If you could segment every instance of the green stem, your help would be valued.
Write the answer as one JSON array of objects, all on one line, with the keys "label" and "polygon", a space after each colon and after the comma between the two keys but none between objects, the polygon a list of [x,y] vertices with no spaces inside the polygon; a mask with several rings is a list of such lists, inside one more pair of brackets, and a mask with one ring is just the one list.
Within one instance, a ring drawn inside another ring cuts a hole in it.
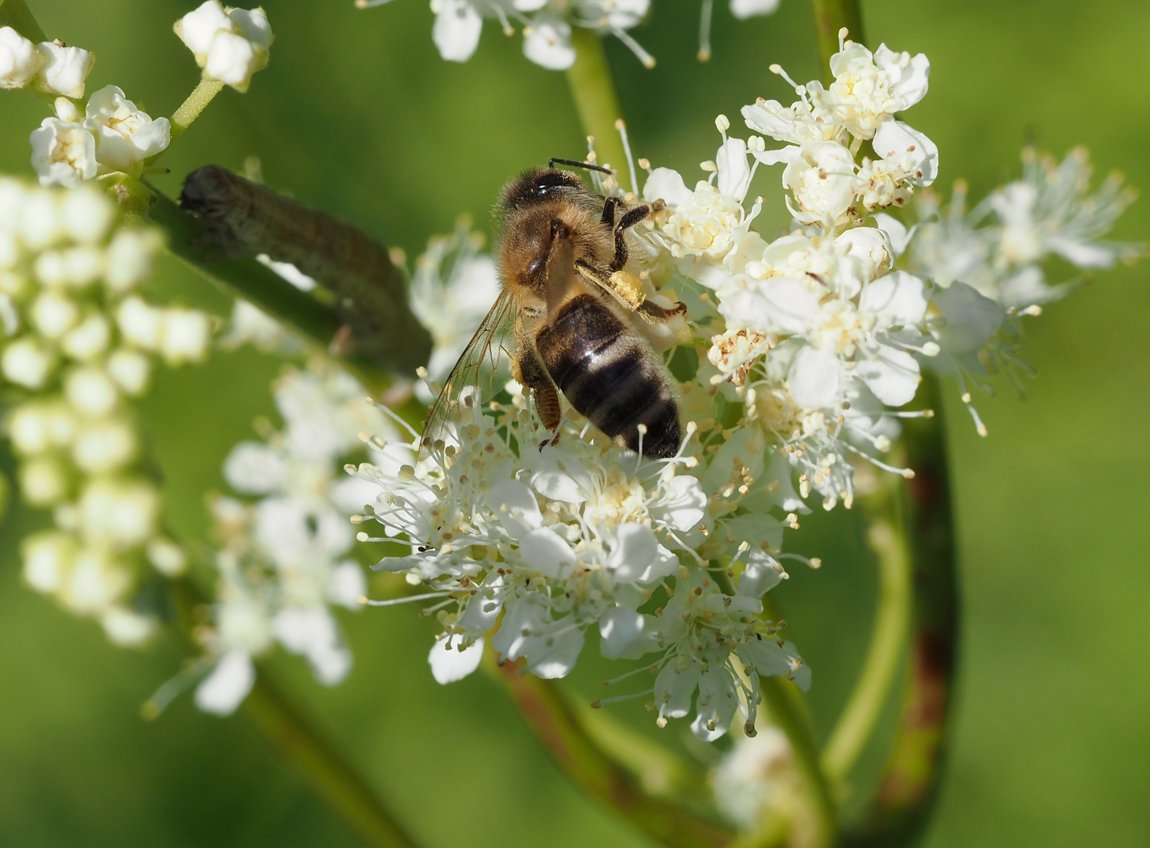
[{"label": "green stem", "polygon": [[[937,799],[946,753],[959,638],[959,592],[949,472],[941,415],[931,419],[907,423],[905,439],[909,464],[917,473],[909,488],[909,519],[907,523],[912,548],[914,605],[909,679],[902,700],[898,729],[889,761],[864,825],[850,835],[850,844],[861,846],[895,846],[912,844],[922,833]],[[927,374],[920,389],[925,403],[939,409],[937,379]]]},{"label": "green stem", "polygon": [[202,78],[195,88],[171,116],[171,136],[173,140],[183,133],[199,116],[218,93],[222,90],[224,83],[206,78]]},{"label": "green stem", "polygon": [[[253,259],[237,259],[213,254],[204,248],[198,224],[172,201],[154,189],[155,200],[150,211],[150,219],[166,231],[170,251],[230,294],[247,300],[296,333],[312,346],[327,353],[343,324],[336,312],[305,292],[299,290]],[[342,362],[373,395],[382,392],[390,383],[386,363],[355,359]]]},{"label": "green stem", "polygon": [[[892,474],[877,475],[876,490],[859,499],[868,525],[867,540],[877,560],[879,582],[875,618],[869,645],[856,685],[824,749],[823,763],[829,777],[838,784],[844,780],[874,732],[903,662],[910,625],[912,552],[910,545],[903,480]],[[905,457],[892,456],[894,464],[905,461]]]},{"label": "green stem", "polygon": [[829,61],[832,55],[839,51],[839,30],[845,27],[848,31],[851,40],[860,43],[864,41],[861,10],[858,0],[813,0],[817,39],[820,57],[825,77],[829,80]]},{"label": "green stem", "polygon": [[522,672],[516,663],[506,662],[501,665],[487,653],[484,659],[486,670],[502,682],[563,773],[586,793],[618,811],[627,821],[664,845],[674,848],[702,848],[726,845],[732,838],[731,832],[724,827],[696,814],[683,802],[655,797],[635,773],[625,767],[588,732],[585,721],[560,694],[556,685]]},{"label": "green stem", "polygon": [[[576,26],[572,34],[572,41],[576,54],[575,63],[567,70],[567,80],[581,125],[586,133],[594,138],[597,157],[600,164],[609,165],[616,171],[621,185],[627,189],[637,177],[630,169],[631,164],[626,154],[617,126],[622,117],[601,36],[589,29]],[[623,168],[628,168],[628,182],[624,182]]]},{"label": "green stem", "polygon": [[37,22],[23,0],[0,0],[0,26],[10,26],[26,38],[35,42],[41,42],[49,39]]},{"label": "green stem", "polygon": [[[365,844],[382,848],[416,848],[418,844],[376,794],[365,778],[326,735],[310,721],[272,681],[267,669],[261,667],[252,689],[244,701],[243,709],[284,759],[294,765],[322,799],[359,834]],[[187,581],[178,581],[173,584],[173,600],[179,613],[184,637],[189,638],[197,609],[204,601],[199,591]]]}]

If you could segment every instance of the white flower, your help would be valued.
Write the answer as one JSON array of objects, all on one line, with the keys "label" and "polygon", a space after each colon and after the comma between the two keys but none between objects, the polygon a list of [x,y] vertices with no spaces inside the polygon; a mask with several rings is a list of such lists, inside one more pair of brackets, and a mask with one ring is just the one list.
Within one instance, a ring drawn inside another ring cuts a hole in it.
[{"label": "white flower", "polygon": [[112,282],[124,268],[147,268],[147,255],[159,245],[154,237],[128,235],[109,196],[90,186],[62,189],[30,187],[18,181],[0,179],[0,241],[7,243],[8,263],[23,281],[6,294],[12,334],[0,340],[0,366],[11,387],[6,428],[20,462],[17,473],[29,503],[52,510],[53,543],[30,545],[25,552],[29,582],[38,590],[51,595],[72,613],[97,620],[116,644],[137,644],[157,630],[155,618],[136,609],[138,591],[151,568],[178,568],[171,553],[155,558],[153,552],[175,547],[159,533],[160,494],[149,475],[141,470],[139,426],[126,400],[146,386],[149,363],[118,330],[108,315],[122,304],[123,288]]},{"label": "white flower", "polygon": [[436,16],[433,26],[432,38],[442,58],[448,61],[463,62],[470,58],[478,46],[482,25],[482,17],[475,3],[465,0],[432,0],[432,9]]},{"label": "white flower", "polygon": [[242,92],[248,89],[253,75],[267,66],[270,46],[274,39],[266,14],[261,7],[250,10],[222,6],[217,0],[207,0],[195,10],[182,17],[174,26],[175,32],[192,52],[205,77],[222,82]]},{"label": "white flower", "polygon": [[[534,449],[546,436],[517,392],[514,405],[485,410],[469,389],[460,397],[454,431],[447,431],[435,448],[420,453],[416,444],[384,443],[373,464],[357,466],[355,473],[379,487],[368,516],[382,525],[382,538],[410,546],[408,554],[384,556],[376,568],[407,573],[410,582],[424,582],[436,600],[444,630],[429,657],[437,681],[453,681],[475,669],[484,643],[507,659],[523,659],[528,672],[547,679],[568,675],[595,634],[600,652],[609,659],[634,659],[653,653],[664,658],[691,649],[682,644],[680,617],[669,609],[664,615],[645,613],[640,608],[678,582],[685,597],[710,545],[718,545],[713,556],[729,558],[736,547],[766,546],[777,525],[753,507],[753,520],[717,533],[700,479],[690,472],[698,462],[687,456],[646,463],[569,422],[557,443]],[[730,567],[745,578],[731,630],[751,636],[761,594],[777,582],[760,576],[761,565],[733,558]],[[704,703],[708,677],[694,675],[684,679],[684,697],[691,700],[697,688]],[[713,646],[716,667],[726,668],[736,647],[734,639]],[[656,678],[653,692],[658,697],[662,683]],[[730,603],[715,598],[716,610]]]},{"label": "white flower", "polygon": [[[507,36],[515,33],[514,21],[522,25],[524,54],[532,61],[548,69],[561,70],[570,67],[576,55],[570,38],[574,26],[616,35],[648,68],[654,65],[654,60],[626,31],[645,17],[651,0],[574,0],[559,2],[552,0],[431,0],[430,6],[435,18],[432,28],[432,38],[442,58],[447,61],[465,62],[474,54],[481,36],[484,18],[496,18]],[[383,5],[391,0],[355,0],[359,9]]]},{"label": "white flower", "polygon": [[730,9],[733,16],[740,19],[745,19],[753,16],[773,14],[777,9],[781,0],[730,0]]},{"label": "white flower", "polygon": [[39,88],[49,93],[62,95],[73,99],[82,97],[85,89],[85,81],[95,62],[95,57],[90,51],[56,42],[42,42],[35,48],[44,61],[37,82]]},{"label": "white flower", "polygon": [[775,159],[784,156],[787,163],[782,176],[783,185],[792,192],[794,203],[788,207],[797,221],[802,224],[822,224],[831,227],[850,217],[848,213],[854,200],[855,165],[853,154],[836,141],[823,141],[787,148],[771,157],[764,154],[762,161],[769,164]]},{"label": "white flower", "polygon": [[35,44],[22,36],[10,26],[0,27],[0,88],[11,89],[24,87],[34,78],[46,60],[37,50]]},{"label": "white flower", "polygon": [[1138,250],[1128,245],[1105,244],[1098,241],[1132,200],[1133,193],[1123,188],[1121,178],[1112,175],[1095,195],[1088,192],[1092,169],[1085,149],[1073,149],[1060,164],[1031,150],[1024,151],[1024,177],[993,193],[988,202],[989,206],[1002,222],[1000,241],[1002,258],[1011,265],[1024,265],[1041,259],[1048,253],[1053,253],[1082,268],[1109,267],[1120,258],[1135,255]]},{"label": "white flower", "polygon": [[96,176],[98,169],[96,154],[96,139],[91,130],[79,123],[53,118],[45,118],[39,128],[31,133],[32,163],[42,185],[56,184],[71,187]]},{"label": "white flower", "polygon": [[[712,264],[721,266],[732,261],[732,254],[753,251],[761,242],[757,235],[750,233],[749,227],[758,211],[758,200],[749,212],[743,206],[754,172],[754,165],[748,165],[748,144],[741,139],[725,137],[726,119],[721,117],[716,122],[725,136],[713,163],[705,163],[710,173],[708,180],[698,182],[691,191],[677,172],[667,168],[655,168],[643,186],[643,196],[647,201],[663,200],[667,210],[656,219],[657,229],[650,238],[668,249],[673,257],[686,260],[687,274],[703,277],[698,281],[716,288],[726,276],[707,277],[707,267]],[[749,245],[742,242],[747,235],[753,236]],[[706,261],[702,265],[695,263],[698,258]]]},{"label": "white flower", "polygon": [[751,828],[762,823],[766,814],[786,815],[793,807],[802,791],[794,770],[793,755],[786,735],[776,728],[769,726],[752,736],[736,736],[732,747],[712,770],[713,795],[716,804],[729,820],[744,828]]},{"label": "white flower", "polygon": [[275,401],[284,419],[283,429],[268,433],[265,442],[244,442],[234,447],[225,464],[224,475],[234,490],[259,497],[251,503],[224,496],[211,503],[221,547],[217,557],[220,602],[207,646],[208,660],[216,669],[200,688],[221,686],[221,704],[234,710],[252,684],[236,654],[249,658],[266,653],[276,644],[307,659],[319,681],[331,686],[345,678],[352,660],[330,606],[358,609],[365,589],[362,568],[342,558],[356,538],[347,513],[360,508],[370,495],[348,491],[350,481],[340,473],[338,459],[359,444],[356,435],[368,428],[390,432],[385,418],[363,400],[364,390],[355,380],[316,361],[309,371],[290,371],[277,384]]},{"label": "white flower", "polygon": [[208,355],[211,336],[211,323],[207,314],[197,310],[177,308],[164,310],[162,328],[160,332],[158,351],[168,366],[203,361]]},{"label": "white flower", "polygon": [[575,62],[575,50],[571,43],[571,24],[558,15],[550,14],[541,14],[534,17],[529,25],[524,28],[524,55],[533,62],[543,67],[553,70],[565,70]]},{"label": "white flower", "polygon": [[255,669],[249,654],[239,650],[232,650],[221,657],[210,674],[200,684],[195,691],[195,704],[203,711],[219,715],[229,715],[236,709],[250,691],[255,681]]},{"label": "white flower", "polygon": [[[469,223],[461,221],[452,236],[431,238],[424,254],[417,259],[411,278],[409,294],[412,311],[431,332],[433,343],[432,353],[427,367],[430,383],[441,383],[446,377],[499,294],[500,284],[494,261],[490,255],[479,252],[481,241],[477,233],[470,232]],[[431,391],[422,383],[416,386],[425,402],[432,400]]]},{"label": "white flower", "polygon": [[96,137],[96,156],[102,172],[120,171],[131,174],[139,173],[145,160],[166,149],[170,141],[170,124],[167,118],[153,119],[135,106],[118,86],[109,85],[93,93],[87,102],[84,126]]},{"label": "white flower", "polygon": [[832,115],[856,138],[871,139],[880,124],[896,113],[908,109],[924,97],[928,88],[929,62],[924,54],[895,53],[883,44],[873,53],[860,44],[845,40],[837,53],[831,57],[830,66],[835,81],[825,91],[817,82],[807,86],[816,108]]}]

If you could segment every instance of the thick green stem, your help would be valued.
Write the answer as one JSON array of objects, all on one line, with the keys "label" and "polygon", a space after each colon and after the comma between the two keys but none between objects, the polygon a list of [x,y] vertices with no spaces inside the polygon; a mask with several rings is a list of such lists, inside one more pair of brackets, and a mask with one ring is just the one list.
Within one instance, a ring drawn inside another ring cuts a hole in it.
[{"label": "thick green stem", "polygon": [[627,821],[664,845],[674,848],[702,848],[725,845],[733,838],[730,830],[695,813],[683,802],[654,796],[635,773],[623,766],[614,755],[592,738],[582,717],[561,695],[554,684],[521,672],[517,663],[510,662],[499,664],[487,654],[484,660],[488,671],[503,683],[563,773],[585,792],[623,815]]},{"label": "thick green stem", "polygon": [[597,157],[600,164],[609,165],[615,170],[623,187],[629,188],[636,177],[630,170],[631,165],[625,152],[617,125],[622,116],[601,37],[589,28],[576,27],[572,34],[572,42],[576,52],[576,59],[567,72],[568,82],[581,125],[586,133],[594,138]]},{"label": "thick green stem", "polygon": [[[867,540],[878,561],[878,594],[874,623],[869,646],[856,685],[824,749],[823,763],[829,778],[837,783],[844,781],[876,727],[883,709],[889,699],[904,657],[910,624],[912,554],[903,480],[892,474],[876,474],[875,490],[859,499],[868,525]],[[890,457],[897,464],[906,459],[904,455]]]},{"label": "thick green stem", "polygon": [[[403,827],[374,791],[366,779],[329,738],[324,735],[272,681],[267,669],[261,668],[251,691],[243,702],[243,709],[284,760],[292,764],[326,803],[359,834],[364,844],[381,848],[415,848],[419,844]],[[194,625],[196,610],[204,601],[196,587],[184,580],[172,583],[172,598],[180,617],[182,635],[188,639]]]},{"label": "thick green stem", "polygon": [[225,85],[221,82],[202,77],[196,87],[192,92],[170,117],[171,133],[173,140],[183,133],[199,116]]},{"label": "thick green stem", "polygon": [[[908,423],[905,437],[908,461],[917,474],[908,488],[909,504],[907,527],[911,544],[913,566],[912,581],[914,603],[909,678],[902,700],[896,738],[888,764],[864,824],[850,835],[850,845],[896,846],[913,844],[929,820],[937,797],[945,759],[959,639],[959,592],[949,472],[941,415],[931,419]],[[937,380],[927,375],[921,393],[925,403],[938,408]]]},{"label": "thick green stem", "polygon": [[35,42],[41,42],[49,39],[37,22],[23,0],[0,0],[0,26],[10,26],[26,38]]},{"label": "thick green stem", "polygon": [[839,30],[845,27],[848,31],[850,40],[861,43],[864,39],[861,10],[858,0],[813,0],[817,39],[824,75],[829,80],[829,61],[831,56],[839,50]]}]

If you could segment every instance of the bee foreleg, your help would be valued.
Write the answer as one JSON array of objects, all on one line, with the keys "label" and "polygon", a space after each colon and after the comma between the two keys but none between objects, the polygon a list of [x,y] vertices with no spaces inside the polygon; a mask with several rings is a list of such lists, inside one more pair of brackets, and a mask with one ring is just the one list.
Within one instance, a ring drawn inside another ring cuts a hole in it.
[{"label": "bee foreleg", "polygon": [[613,228],[616,208],[619,202],[617,198],[613,197],[608,197],[604,199],[604,204],[601,217],[601,223],[608,228]]},{"label": "bee foreleg", "polygon": [[663,201],[657,200],[650,204],[645,204],[632,208],[625,213],[614,228],[615,254],[609,266],[609,270],[614,273],[623,269],[627,262],[629,255],[624,236],[625,231],[663,208]]}]

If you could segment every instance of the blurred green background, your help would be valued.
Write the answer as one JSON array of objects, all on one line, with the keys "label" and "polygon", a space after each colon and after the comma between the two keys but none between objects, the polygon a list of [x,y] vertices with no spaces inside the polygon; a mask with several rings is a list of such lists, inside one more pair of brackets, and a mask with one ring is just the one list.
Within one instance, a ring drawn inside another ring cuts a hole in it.
[{"label": "blurred green background", "polygon": [[[1004,384],[1001,397],[979,403],[991,435],[979,440],[957,403],[946,410],[952,440],[966,615],[952,757],[927,845],[1143,846],[1150,828],[1150,681],[1142,657],[1150,633],[1147,541],[1150,397],[1148,264],[1106,272],[1028,326],[1027,360],[1040,372],[1021,400]],[[581,157],[584,147],[563,76],[531,65],[489,22],[477,55],[465,66],[443,63],[432,46],[427,2],[408,0],[363,13],[344,3],[267,2],[276,37],[271,64],[244,97],[227,90],[164,158],[173,173],[157,182],[174,197],[182,174],[211,161],[239,169],[247,155],[259,156],[267,183],[354,222],[413,254],[464,211],[485,227],[491,202],[508,175],[553,156]],[[182,654],[173,640],[138,653],[109,648],[96,625],[77,622],[22,585],[15,545],[29,518],[10,514],[0,540],[0,845],[354,845],[356,840],[241,715],[225,721],[199,714],[186,696],[151,724],[138,718],[139,705],[178,669]],[[1018,173],[1018,150],[1028,141],[1057,154],[1086,143],[1102,173],[1121,168],[1134,186],[1150,187],[1147,150],[1150,4],[1122,0],[1023,2],[864,2],[867,42],[929,55],[931,94],[905,118],[939,144],[943,185],[965,176],[975,197]],[[404,608],[344,616],[357,665],[343,687],[323,689],[294,661],[276,663],[288,689],[393,802],[406,824],[429,845],[647,845],[624,822],[578,795],[553,768],[495,685],[479,676],[445,688],[433,683],[424,660],[433,628]],[[713,61],[695,62],[698,2],[657,0],[651,21],[632,33],[660,62],[648,73],[618,42],[607,45],[637,154],[688,173],[716,149],[715,113],[731,115],[758,96],[788,99],[789,91],[767,68],[778,61],[799,81],[819,77],[809,2],[786,0],[775,16],[737,23],[716,3]],[[202,493],[223,483],[218,468],[230,445],[251,433],[251,419],[272,409],[267,382],[278,366],[252,354],[165,375],[147,403],[155,447],[171,480],[172,521],[191,538],[203,531]],[[810,702],[824,733],[847,691],[866,640],[873,582],[850,514],[808,519],[796,542],[826,563],[773,593],[816,677]],[[171,113],[199,75],[170,25],[195,2],[106,0],[98,4],[44,0],[30,3],[45,31],[98,53],[89,90],[114,82],[154,115]],[[45,114],[42,101],[5,91],[0,94],[0,170],[29,174],[27,136]],[[174,261],[166,261],[162,280],[183,300],[221,308],[222,300]],[[1150,240],[1150,211],[1142,200],[1120,222],[1117,239]],[[757,190],[768,194],[768,228],[784,220],[774,174],[763,174]],[[618,717],[647,725],[652,717],[624,704]],[[674,741],[687,732],[681,723],[661,732]]]}]

